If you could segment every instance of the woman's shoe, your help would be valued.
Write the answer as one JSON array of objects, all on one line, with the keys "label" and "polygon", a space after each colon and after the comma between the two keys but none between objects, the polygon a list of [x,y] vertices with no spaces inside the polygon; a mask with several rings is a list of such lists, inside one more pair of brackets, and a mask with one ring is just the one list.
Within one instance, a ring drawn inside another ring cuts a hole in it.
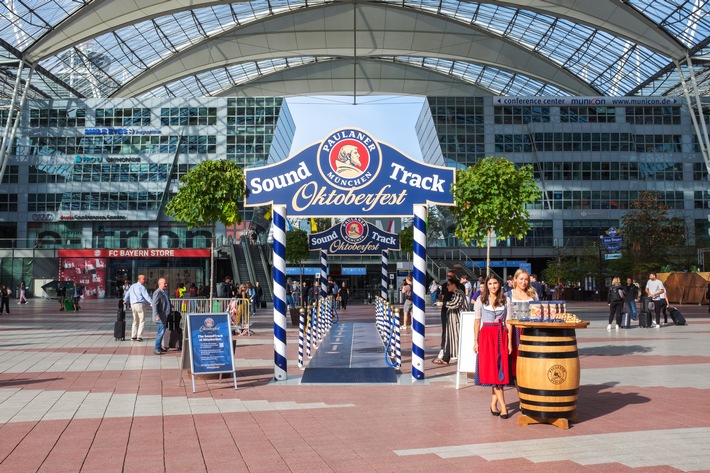
[{"label": "woman's shoe", "polygon": [[431,361],[435,364],[442,365],[448,365],[449,363],[440,358],[437,358]]},{"label": "woman's shoe", "polygon": [[509,417],[509,413],[507,412],[505,413],[500,413],[499,417],[502,419],[508,419]]},{"label": "woman's shoe", "polygon": [[490,408],[491,415],[496,416],[500,416],[500,412],[492,410],[494,409],[492,408]]}]

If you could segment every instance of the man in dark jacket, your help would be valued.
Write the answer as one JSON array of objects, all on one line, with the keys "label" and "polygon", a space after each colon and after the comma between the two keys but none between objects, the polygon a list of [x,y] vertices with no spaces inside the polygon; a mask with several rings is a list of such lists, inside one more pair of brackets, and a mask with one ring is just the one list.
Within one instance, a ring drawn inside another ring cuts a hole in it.
[{"label": "man in dark jacket", "polygon": [[158,281],[158,287],[154,292],[152,298],[152,316],[156,324],[157,332],[154,348],[154,352],[156,355],[160,355],[168,349],[162,348],[162,341],[165,330],[165,325],[171,310],[171,306],[167,289],[168,284],[165,278],[160,278]]},{"label": "man in dark jacket", "polygon": [[639,287],[634,283],[632,278],[627,278],[626,282],[625,291],[625,297],[626,301],[627,311],[632,320],[638,320],[638,317],[636,303],[639,299]]}]

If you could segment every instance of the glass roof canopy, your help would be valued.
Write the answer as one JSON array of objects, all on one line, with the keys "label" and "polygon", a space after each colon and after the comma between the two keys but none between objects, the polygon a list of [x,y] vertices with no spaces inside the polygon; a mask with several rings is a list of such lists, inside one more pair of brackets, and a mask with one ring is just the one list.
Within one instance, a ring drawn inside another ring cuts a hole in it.
[{"label": "glass roof canopy", "polygon": [[[240,87],[298,67],[306,76],[311,68],[339,60],[353,61],[353,56],[435,73],[431,77],[457,81],[496,95],[680,95],[678,63],[682,65],[684,77],[690,77],[686,55],[692,59],[701,95],[710,95],[710,65],[707,50],[710,39],[710,7],[705,0],[598,0],[590,3],[589,11],[571,10],[560,0],[474,2],[443,0],[359,1],[355,3],[330,0],[291,1],[283,0],[226,2],[214,0],[193,0],[187,8],[184,2],[144,1],[142,11],[120,11],[133,3],[119,0],[6,0],[0,8],[0,97],[10,97],[14,80],[14,60],[21,59],[36,66],[29,98],[200,96],[238,93]],[[202,64],[188,70],[195,48],[206,47],[205,51],[219,50],[219,46],[248,36],[261,45],[258,57],[231,56],[213,66]],[[346,8],[357,9],[362,18],[383,18],[381,25],[368,32],[369,23],[359,22],[358,31],[379,38],[375,48],[365,49],[358,34],[355,52],[353,25],[342,20]],[[442,39],[431,47],[414,47],[415,41],[405,35],[395,38],[391,32],[408,29],[416,37],[423,19],[447,26],[439,29]],[[302,31],[294,31],[291,51],[272,45],[271,27],[281,32],[284,24],[303,25],[302,18],[314,18]],[[495,49],[511,61],[498,63],[484,52]],[[475,41],[472,53],[462,53],[454,43]],[[151,81],[153,71],[168,67],[171,72]],[[186,57],[184,71],[174,69]],[[349,93],[354,92],[335,89],[320,92]],[[318,46],[305,46],[317,36]]]}]

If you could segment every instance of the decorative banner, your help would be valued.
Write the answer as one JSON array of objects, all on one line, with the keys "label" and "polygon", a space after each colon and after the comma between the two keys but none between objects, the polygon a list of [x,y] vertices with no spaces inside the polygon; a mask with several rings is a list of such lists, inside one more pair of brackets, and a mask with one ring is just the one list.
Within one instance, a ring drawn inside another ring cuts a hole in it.
[{"label": "decorative banner", "polygon": [[[74,281],[83,287],[83,292],[84,298],[90,299],[97,298],[101,299],[105,298],[107,289],[106,274],[106,258],[79,258],[60,258],[59,281]],[[67,295],[70,296],[71,290],[67,290]]]},{"label": "decorative banner", "polygon": [[410,158],[389,145],[377,141],[364,131],[352,128],[335,130],[321,142],[313,145],[286,160],[268,166],[245,169],[246,189],[245,206],[250,207],[271,204],[285,204],[290,217],[341,217],[411,216],[415,204],[455,205],[451,188],[455,179],[455,169],[430,165]]},{"label": "decorative banner", "polygon": [[321,249],[326,251],[328,255],[379,255],[385,250],[400,250],[399,235],[386,232],[368,224],[365,220],[355,217],[346,219],[340,225],[335,225],[323,232],[311,234],[309,238],[309,246],[311,250]]}]

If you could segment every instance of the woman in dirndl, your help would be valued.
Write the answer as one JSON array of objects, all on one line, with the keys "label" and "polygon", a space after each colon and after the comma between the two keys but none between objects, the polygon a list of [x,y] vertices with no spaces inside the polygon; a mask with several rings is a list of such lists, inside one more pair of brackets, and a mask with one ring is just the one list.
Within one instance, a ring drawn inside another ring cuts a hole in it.
[{"label": "woman in dirndl", "polygon": [[510,305],[501,288],[502,282],[496,275],[489,275],[481,289],[481,294],[474,304],[474,333],[475,339],[474,350],[477,355],[475,378],[475,384],[482,386],[491,386],[492,397],[490,407],[491,414],[507,420],[509,415],[504,396],[504,386],[510,384],[509,357],[512,351],[512,340],[509,336],[511,327],[506,324],[508,310]]}]

